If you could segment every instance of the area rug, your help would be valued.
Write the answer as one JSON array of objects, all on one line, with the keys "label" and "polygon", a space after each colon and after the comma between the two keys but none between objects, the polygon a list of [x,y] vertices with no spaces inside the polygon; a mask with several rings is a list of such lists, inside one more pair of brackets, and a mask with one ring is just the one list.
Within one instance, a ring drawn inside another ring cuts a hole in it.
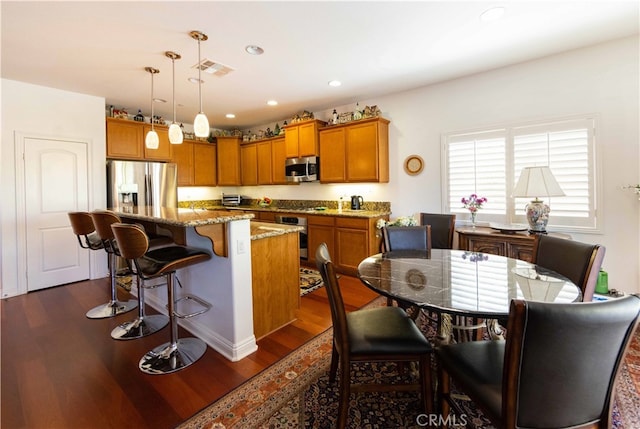
[{"label": "area rug", "polygon": [[[336,383],[329,383],[328,371],[330,360],[332,333],[329,329],[180,425],[180,429],[224,429],[237,428],[248,429],[307,428],[322,429],[335,427],[338,405],[338,391]],[[349,428],[362,428],[381,429],[426,427],[416,418],[422,413],[418,396],[413,392],[372,393],[352,395],[349,410]],[[640,427],[640,331],[637,331],[621,372],[613,413],[613,427],[617,429],[634,429]],[[391,377],[412,377],[414,372],[406,371],[400,376],[394,363],[358,366],[355,370],[356,376],[372,379]],[[457,428],[475,427],[479,429],[489,429],[494,428],[474,406],[472,402],[461,400],[461,405],[465,411],[465,417],[455,422]],[[377,299],[374,305],[381,305],[385,302]]]},{"label": "area rug", "polygon": [[321,275],[318,271],[304,267],[300,267],[300,295],[303,296],[323,286],[323,281]]}]

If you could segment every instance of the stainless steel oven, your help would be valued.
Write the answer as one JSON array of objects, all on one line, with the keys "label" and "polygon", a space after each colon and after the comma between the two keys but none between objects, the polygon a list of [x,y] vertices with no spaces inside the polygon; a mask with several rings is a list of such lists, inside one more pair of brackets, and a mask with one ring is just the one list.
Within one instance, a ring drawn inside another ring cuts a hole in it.
[{"label": "stainless steel oven", "polygon": [[307,219],[304,217],[290,216],[276,215],[275,219],[276,223],[294,225],[300,226],[304,229],[300,231],[299,236],[300,258],[303,259],[308,259],[308,247],[307,224]]}]

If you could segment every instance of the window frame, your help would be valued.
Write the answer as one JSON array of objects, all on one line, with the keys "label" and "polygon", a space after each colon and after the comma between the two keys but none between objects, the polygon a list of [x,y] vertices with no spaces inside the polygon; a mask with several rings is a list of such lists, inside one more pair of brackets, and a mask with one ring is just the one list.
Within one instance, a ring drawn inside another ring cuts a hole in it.
[{"label": "window frame", "polygon": [[[549,197],[541,197],[552,209],[548,226],[548,230],[581,233],[600,233],[603,224],[602,213],[599,209],[602,205],[600,158],[600,146],[597,138],[600,125],[600,118],[598,114],[586,114],[572,116],[548,118],[482,127],[466,130],[441,133],[442,208],[443,212],[459,214],[459,222],[470,225],[470,217],[462,205],[454,206],[450,196],[449,159],[449,144],[473,138],[479,139],[483,136],[491,137],[500,134],[504,135],[505,189],[505,212],[499,214],[489,213],[489,210],[480,209],[478,219],[479,225],[487,225],[491,223],[510,224],[527,224],[525,213],[519,214],[515,198],[510,196],[510,192],[515,186],[515,156],[514,141],[516,136],[531,135],[536,131],[551,132],[570,129],[572,124],[582,122],[588,125],[587,148],[587,172],[589,211],[587,218],[563,216],[564,224],[554,223],[553,210],[553,199]],[[478,162],[474,154],[474,163]],[[574,218],[579,222],[570,222]],[[533,131],[523,133],[522,130]],[[476,192],[470,189],[469,193]]]}]

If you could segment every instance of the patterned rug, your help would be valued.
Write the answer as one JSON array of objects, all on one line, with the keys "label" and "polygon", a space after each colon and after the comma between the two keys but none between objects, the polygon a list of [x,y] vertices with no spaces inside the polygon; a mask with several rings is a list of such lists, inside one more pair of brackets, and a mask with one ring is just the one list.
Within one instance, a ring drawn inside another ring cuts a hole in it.
[{"label": "patterned rug", "polygon": [[[209,429],[241,429],[311,428],[322,429],[335,427],[338,404],[338,390],[336,384],[328,381],[332,333],[329,329],[180,425],[180,429],[204,428]],[[372,393],[352,395],[349,410],[349,427],[378,429],[426,427],[416,422],[416,417],[422,413],[418,396],[413,392]],[[614,420],[613,427],[619,429],[634,429],[640,427],[640,329],[636,334],[622,369],[613,412]],[[384,377],[400,377],[394,363],[358,366],[355,370],[357,376],[372,379]],[[469,401],[461,401],[466,413],[465,420],[459,419],[455,428],[467,428],[467,422],[480,429],[494,428]],[[384,305],[384,300],[376,299],[371,305]],[[404,377],[412,377],[412,371],[405,371]]]},{"label": "patterned rug", "polygon": [[321,275],[318,271],[304,267],[300,267],[300,295],[303,296],[323,286],[323,281]]}]

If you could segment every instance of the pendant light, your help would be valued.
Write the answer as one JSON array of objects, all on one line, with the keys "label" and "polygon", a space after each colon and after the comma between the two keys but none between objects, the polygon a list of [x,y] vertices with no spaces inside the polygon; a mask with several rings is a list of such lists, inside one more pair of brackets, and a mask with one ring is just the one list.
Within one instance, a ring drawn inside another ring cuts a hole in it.
[{"label": "pendant light", "polygon": [[200,42],[208,40],[208,36],[199,31],[193,31],[189,33],[191,37],[198,41],[198,75],[199,97],[199,103],[200,109],[194,120],[194,132],[196,137],[208,137],[210,133],[209,124],[208,120],[202,109],[202,101],[201,86],[202,82],[201,77],[201,67]]},{"label": "pendant light", "polygon": [[182,57],[178,54],[172,51],[168,51],[164,54],[172,60],[172,81],[173,115],[173,119],[172,123],[169,128],[168,133],[169,140],[171,144],[183,144],[183,135],[182,131],[180,127],[176,122],[176,113],[175,90],[175,60]]},{"label": "pendant light", "polygon": [[158,149],[159,145],[159,139],[158,135],[154,129],[154,110],[153,106],[154,102],[153,98],[154,88],[153,81],[154,83],[154,74],[159,73],[159,70],[151,67],[145,67],[145,70],[151,74],[151,130],[147,134],[145,138],[145,144],[146,148],[151,149]]}]

